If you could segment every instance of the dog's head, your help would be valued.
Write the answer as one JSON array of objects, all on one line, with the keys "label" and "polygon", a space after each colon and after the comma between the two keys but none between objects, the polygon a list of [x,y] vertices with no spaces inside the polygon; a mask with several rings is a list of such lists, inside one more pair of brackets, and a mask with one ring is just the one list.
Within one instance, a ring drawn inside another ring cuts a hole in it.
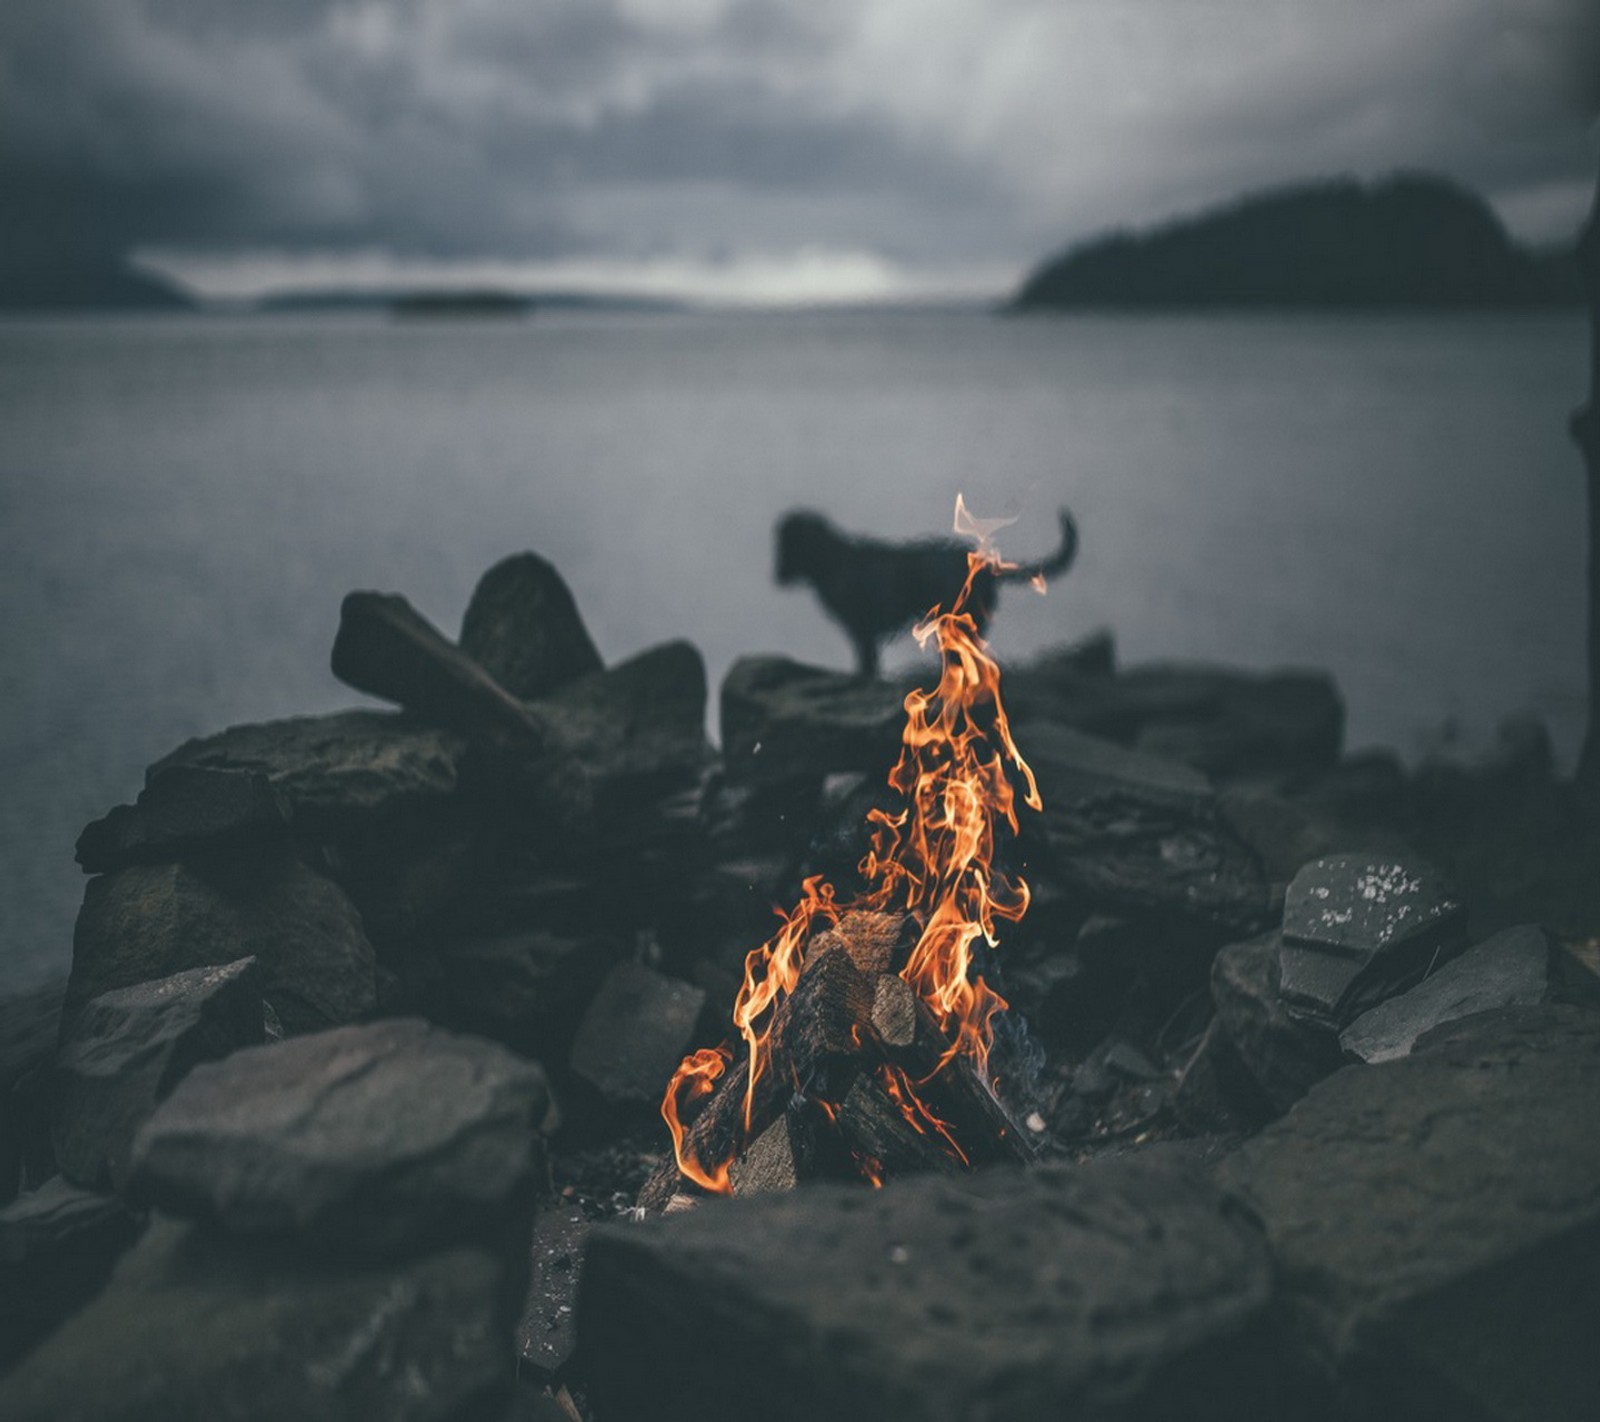
[{"label": "dog's head", "polygon": [[780,518],[776,532],[776,581],[782,585],[788,585],[810,576],[826,556],[826,552],[836,537],[828,521],[822,515],[809,511],[793,511]]}]

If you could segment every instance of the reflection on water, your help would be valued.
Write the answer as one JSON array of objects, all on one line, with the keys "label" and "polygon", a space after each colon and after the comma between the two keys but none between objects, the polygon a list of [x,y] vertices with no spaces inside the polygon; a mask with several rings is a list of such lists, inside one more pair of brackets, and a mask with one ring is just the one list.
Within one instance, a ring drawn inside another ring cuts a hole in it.
[{"label": "reflection on water", "polygon": [[847,528],[896,538],[944,530],[958,489],[980,514],[1023,516],[1004,536],[1007,553],[1036,557],[1054,546],[1058,506],[1071,506],[1084,534],[1078,565],[1043,599],[1008,588],[993,633],[1003,658],[1112,625],[1125,658],[1182,657],[1330,666],[1349,697],[1351,740],[1414,750],[1446,720],[1480,740],[1506,711],[1533,707],[1549,720],[1565,757],[1575,752],[1582,716],[1583,479],[1564,424],[1584,385],[1584,326],[1575,316],[1309,319],[1296,317],[999,319],[976,315],[539,316],[528,322],[395,324],[368,317],[122,320],[0,324],[0,766],[7,790],[0,802],[0,983],[64,964],[80,885],[70,848],[81,823],[137,791],[143,765],[185,737],[232,722],[352,703],[325,668],[341,595],[354,586],[400,590],[452,635],[477,574],[507,551],[535,547],[561,567],[608,659],[684,634],[705,651],[713,682],[741,651],[772,650],[843,667],[850,649],[807,594],[773,586],[771,536],[781,510],[815,505]]}]

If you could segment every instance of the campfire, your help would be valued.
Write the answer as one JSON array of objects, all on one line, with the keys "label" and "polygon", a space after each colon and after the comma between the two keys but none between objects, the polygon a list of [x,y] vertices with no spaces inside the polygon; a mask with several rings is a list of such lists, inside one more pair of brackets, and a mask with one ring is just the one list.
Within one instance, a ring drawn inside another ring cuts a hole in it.
[{"label": "campfire", "polygon": [[998,945],[1000,925],[1020,921],[1030,904],[1028,885],[996,864],[997,830],[1018,834],[1018,798],[1035,812],[1042,807],[1034,777],[1013,739],[1000,696],[1000,673],[969,607],[979,572],[1006,569],[990,538],[1001,522],[975,519],[958,495],[954,528],[975,541],[965,581],[948,607],[934,607],[915,631],[921,645],[937,644],[942,669],[936,687],[907,694],[900,756],[887,778],[899,808],[869,811],[870,848],[858,867],[865,887],[846,903],[820,875],[805,880],[801,897],[772,938],[749,954],[732,1015],[738,1038],[687,1056],[670,1082],[661,1109],[673,1137],[674,1155],[645,1189],[640,1205],[660,1207],[685,1190],[734,1195],[788,1188],[806,1177],[856,1175],[877,1186],[893,1175],[922,1170],[960,1170],[993,1160],[1031,1158],[1032,1139],[1001,1101],[990,1065],[997,1019],[1008,1003],[983,977],[979,954]]}]

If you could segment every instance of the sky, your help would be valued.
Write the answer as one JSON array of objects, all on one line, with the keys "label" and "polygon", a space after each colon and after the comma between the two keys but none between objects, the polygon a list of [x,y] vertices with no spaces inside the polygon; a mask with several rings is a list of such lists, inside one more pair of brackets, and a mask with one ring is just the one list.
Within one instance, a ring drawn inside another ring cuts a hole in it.
[{"label": "sky", "polygon": [[1374,177],[1400,169],[1440,171],[1484,193],[1516,236],[1540,243],[1570,239],[1590,203],[1600,151],[1600,5],[1593,0],[0,0],[0,279],[128,258],[215,299],[294,289],[415,284],[610,291],[757,303],[977,297],[1003,293],[1040,259],[1090,235],[1197,210],[1261,186],[1339,174]]}]

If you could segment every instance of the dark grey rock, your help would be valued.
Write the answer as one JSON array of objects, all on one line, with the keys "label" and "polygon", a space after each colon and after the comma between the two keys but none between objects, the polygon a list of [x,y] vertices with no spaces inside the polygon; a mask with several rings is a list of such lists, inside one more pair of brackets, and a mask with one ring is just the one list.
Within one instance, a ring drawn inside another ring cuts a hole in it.
[{"label": "dark grey rock", "polygon": [[608,969],[618,962],[624,950],[619,940],[590,936],[563,936],[538,929],[448,942],[438,957],[439,979],[429,1001],[422,1004],[424,1015],[447,1026],[488,1037],[541,1060],[560,1062],[566,1058],[579,1023]]},{"label": "dark grey rock", "polygon": [[76,1013],[53,1063],[50,1090],[53,1109],[53,1146],[63,1174],[80,1185],[97,1188],[122,1185],[134,1136],[156,1107],[194,1066],[264,1040],[260,973],[253,957],[219,967],[201,967],[97,996]]},{"label": "dark grey rock", "polygon": [[1295,1109],[1222,1164],[1219,1179],[1245,1195],[1264,1220],[1277,1259],[1286,1345],[1339,1418],[1435,1417],[1563,1422],[1590,1418],[1600,1389],[1600,1355],[1594,1347],[1594,1320],[1600,1316],[1600,1014],[1556,1006],[1504,1009],[1468,1018],[1427,1035],[1411,1056],[1374,1066],[1349,1066],[1315,1087]]},{"label": "dark grey rock", "polygon": [[1234,936],[1262,929],[1272,912],[1268,884],[1258,859],[1220,818],[1214,790],[1204,776],[1188,767],[1148,757],[1059,726],[1035,722],[1015,728],[1016,742],[1035,773],[1044,805],[1043,823],[1052,877],[1086,897],[1093,906],[1196,926],[1210,932]]},{"label": "dark grey rock", "polygon": [[288,1032],[302,1032],[360,1019],[375,1009],[373,953],[354,905],[337,885],[288,856],[248,866],[242,874],[218,875],[181,864],[137,865],[89,881],[76,926],[66,1008],[68,1019],[92,996],[193,968],[256,958],[262,974],[262,991]]},{"label": "dark grey rock", "polygon": [[248,850],[264,842],[281,841],[287,833],[290,811],[286,801],[262,772],[198,766],[175,766],[150,781],[132,806],[119,806],[84,829],[76,844],[76,860],[89,873],[102,873],[134,863],[158,862],[201,854]]},{"label": "dark grey rock", "polygon": [[1280,992],[1291,1013],[1338,1028],[1348,1025],[1359,1013],[1419,981],[1425,973],[1466,945],[1465,908],[1436,871],[1419,860],[1363,854],[1329,856],[1306,865],[1288,886],[1284,904]]},{"label": "dark grey rock", "polygon": [[487,571],[477,585],[465,613],[459,638],[461,650],[515,697],[528,700],[546,696],[579,677],[601,670],[603,665],[564,579],[548,561],[530,551],[508,557]]},{"label": "dark grey rock", "polygon": [[1287,1010],[1279,990],[1279,936],[1271,933],[1220,950],[1212,963],[1211,991],[1219,1025],[1275,1115],[1283,1113],[1316,1082],[1343,1064],[1338,1042],[1331,1030],[1293,1017]]},{"label": "dark grey rock", "polygon": [[399,595],[360,591],[345,596],[331,660],[333,673],[355,689],[392,701],[426,720],[459,732],[470,738],[502,742],[514,748],[542,748],[540,724],[519,701],[467,654],[448,640]]},{"label": "dark grey rock", "polygon": [[570,1060],[571,1070],[595,1086],[609,1102],[657,1103],[689,1048],[705,999],[705,990],[686,982],[670,979],[635,961],[619,964],[607,976],[585,1014],[573,1042]]},{"label": "dark grey rock", "polygon": [[769,1418],[936,1422],[978,1418],[1232,1418],[1266,1415],[1274,1399],[1273,1359],[1264,1344],[1272,1270],[1262,1239],[1244,1217],[1210,1188],[1169,1170],[1115,1162],[1090,1171],[1058,1166],[895,1181],[879,1192],[833,1185],[712,1205],[636,1226],[599,1226],[590,1237],[578,1321],[595,1384],[597,1409],[611,1422],[645,1419],[746,1419],[755,1409]]},{"label": "dark grey rock", "polygon": [[1202,1135],[1233,1139],[1252,1133],[1276,1114],[1256,1081],[1239,1056],[1219,1018],[1213,1016],[1194,1051],[1181,1070],[1172,1103],[1176,1119],[1186,1130]]},{"label": "dark grey rock", "polygon": [[1534,1005],[1555,1000],[1560,990],[1554,946],[1538,925],[1521,925],[1501,932],[1446,963],[1411,990],[1381,1003],[1359,1017],[1339,1037],[1345,1052],[1370,1064],[1408,1055],[1418,1037],[1437,1026],[1489,1009],[1517,1005]]},{"label": "dark grey rock", "polygon": [[180,766],[263,774],[290,807],[297,829],[313,833],[339,832],[356,825],[434,810],[457,793],[466,740],[456,733],[421,723],[399,713],[362,710],[244,725],[186,743],[147,770],[148,785]]},{"label": "dark grey rock", "polygon": [[1308,862],[1351,848],[1349,832],[1330,820],[1289,799],[1260,790],[1226,789],[1219,793],[1219,809],[1226,825],[1256,854],[1273,886],[1286,886]]},{"label": "dark grey rock", "polygon": [[546,1380],[556,1376],[570,1360],[577,1346],[576,1313],[577,1293],[590,1226],[582,1209],[549,1210],[540,1216],[534,1228],[529,1288],[518,1329],[518,1347],[522,1365]]},{"label": "dark grey rock", "polygon": [[232,1233],[298,1235],[346,1255],[379,1255],[444,1239],[488,1236],[526,1209],[542,1152],[536,1130],[549,1105],[548,1090],[542,1070],[493,1044],[443,1031],[408,1018],[343,1028],[249,1050],[195,1069],[148,1121],[135,1142],[128,1192],[170,1211],[216,1221]]},{"label": "dark grey rock", "polygon": [[142,1223],[126,1205],[114,1196],[83,1190],[57,1176],[0,1210],[0,1369],[19,1356],[95,1294],[109,1274],[117,1258],[138,1235]]},{"label": "dark grey rock", "polygon": [[40,1184],[56,1171],[49,1143],[48,1110],[43,1091],[45,1071],[59,1036],[65,981],[58,979],[19,992],[0,1001],[0,1206],[8,1202],[29,1183]]},{"label": "dark grey rock", "polygon": [[510,1394],[514,1368],[511,1334],[520,1283],[492,1252],[476,1247],[455,1247],[393,1263],[358,1267],[299,1254],[273,1243],[228,1239],[195,1226],[159,1219],[120,1264],[101,1295],[44,1343],[0,1388],[0,1413],[11,1422],[258,1422],[290,1418],[316,1422],[361,1418],[430,1422],[494,1416]]},{"label": "dark grey rock", "polygon": [[721,689],[721,722],[724,756],[730,778],[746,782],[779,781],[800,777],[821,777],[833,772],[866,771],[885,776],[897,757],[905,719],[903,687],[813,667],[779,656],[740,657],[728,672]]}]

